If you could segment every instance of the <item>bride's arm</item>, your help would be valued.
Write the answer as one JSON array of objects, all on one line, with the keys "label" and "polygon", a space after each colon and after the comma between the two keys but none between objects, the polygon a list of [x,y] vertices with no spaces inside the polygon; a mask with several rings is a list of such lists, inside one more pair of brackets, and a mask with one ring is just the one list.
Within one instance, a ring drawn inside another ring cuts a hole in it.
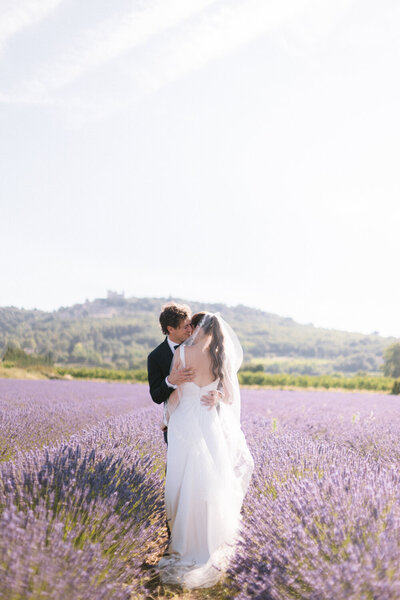
[{"label": "bride's arm", "polygon": [[[165,409],[164,416],[166,423],[169,423],[170,416],[177,407],[179,403],[179,392],[177,387],[170,395],[165,404]],[[179,354],[175,352],[171,366],[170,375],[176,373],[182,366]]]},{"label": "bride's arm", "polygon": [[224,379],[218,386],[219,398],[220,401],[226,404],[232,404],[233,402],[234,395],[233,394],[233,389],[232,382],[231,382],[225,378]]},{"label": "bride's arm", "polygon": [[175,352],[173,359],[171,368],[170,373],[168,377],[168,381],[173,385],[178,386],[185,382],[192,381],[195,373],[193,367],[184,367],[182,362],[180,358],[180,352]]},{"label": "bride's arm", "polygon": [[175,389],[170,395],[167,402],[166,401],[165,415],[167,423],[169,423],[169,420],[172,414],[175,410],[179,404],[179,393],[178,389]]},{"label": "bride's arm", "polygon": [[182,363],[180,357],[179,352],[175,352],[171,365],[170,372],[168,379],[172,376],[176,374],[182,367]]}]

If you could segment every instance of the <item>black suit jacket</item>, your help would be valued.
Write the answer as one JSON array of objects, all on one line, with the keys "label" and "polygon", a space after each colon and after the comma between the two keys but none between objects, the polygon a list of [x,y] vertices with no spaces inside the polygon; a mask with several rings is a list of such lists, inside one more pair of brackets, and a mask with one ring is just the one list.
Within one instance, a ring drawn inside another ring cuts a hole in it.
[{"label": "black suit jacket", "polygon": [[165,378],[169,375],[173,356],[173,354],[168,343],[167,338],[148,355],[147,364],[148,374],[148,378],[152,400],[157,404],[161,404],[168,399],[173,390],[173,389],[166,385]]},{"label": "black suit jacket", "polygon": [[[161,404],[167,400],[174,389],[166,385],[165,379],[169,374],[173,356],[173,354],[166,338],[165,340],[148,355],[147,363],[148,373],[148,378],[152,400],[157,404]],[[163,433],[165,442],[168,443],[167,434],[167,429],[165,429]]]}]

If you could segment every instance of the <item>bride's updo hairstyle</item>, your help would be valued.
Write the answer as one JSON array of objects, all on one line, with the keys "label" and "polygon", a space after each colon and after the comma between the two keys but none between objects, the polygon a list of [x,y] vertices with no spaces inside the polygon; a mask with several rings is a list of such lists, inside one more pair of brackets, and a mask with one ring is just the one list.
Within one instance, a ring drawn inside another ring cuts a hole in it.
[{"label": "bride's updo hairstyle", "polygon": [[212,372],[214,377],[220,379],[220,384],[222,384],[223,378],[223,366],[225,358],[224,343],[224,337],[218,319],[212,314],[203,312],[199,312],[192,316],[191,323],[192,327],[196,328],[199,324],[205,335],[211,335],[211,340],[209,350],[212,362]]}]

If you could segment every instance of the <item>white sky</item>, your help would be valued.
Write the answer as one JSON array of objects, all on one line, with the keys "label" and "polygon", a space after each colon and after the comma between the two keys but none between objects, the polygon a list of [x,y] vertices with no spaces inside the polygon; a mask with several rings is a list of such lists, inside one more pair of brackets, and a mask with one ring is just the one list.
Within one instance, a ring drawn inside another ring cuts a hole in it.
[{"label": "white sky", "polygon": [[322,326],[400,336],[399,308],[400,206],[400,4],[393,0],[124,0],[0,0],[0,304],[48,309],[105,296],[107,290],[125,291],[127,296],[173,296],[195,300],[252,306]]}]

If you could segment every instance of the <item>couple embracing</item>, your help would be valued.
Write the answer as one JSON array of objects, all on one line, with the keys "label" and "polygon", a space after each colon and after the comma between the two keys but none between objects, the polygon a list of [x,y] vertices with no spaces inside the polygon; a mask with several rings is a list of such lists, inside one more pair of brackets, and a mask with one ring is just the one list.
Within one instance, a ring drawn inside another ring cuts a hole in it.
[{"label": "couple embracing", "polygon": [[158,564],[163,583],[179,584],[187,588],[211,587],[221,579],[234,553],[239,534],[241,507],[253,469],[253,461],[240,426],[240,392],[237,375],[243,356],[241,345],[235,333],[219,314],[201,312],[191,316],[188,307],[171,303],[164,306],[160,315],[160,324],[166,339],[148,357],[148,372],[151,398],[158,404],[164,404],[164,437],[167,444],[167,464],[165,490],[165,505],[170,534],[169,549]]}]

